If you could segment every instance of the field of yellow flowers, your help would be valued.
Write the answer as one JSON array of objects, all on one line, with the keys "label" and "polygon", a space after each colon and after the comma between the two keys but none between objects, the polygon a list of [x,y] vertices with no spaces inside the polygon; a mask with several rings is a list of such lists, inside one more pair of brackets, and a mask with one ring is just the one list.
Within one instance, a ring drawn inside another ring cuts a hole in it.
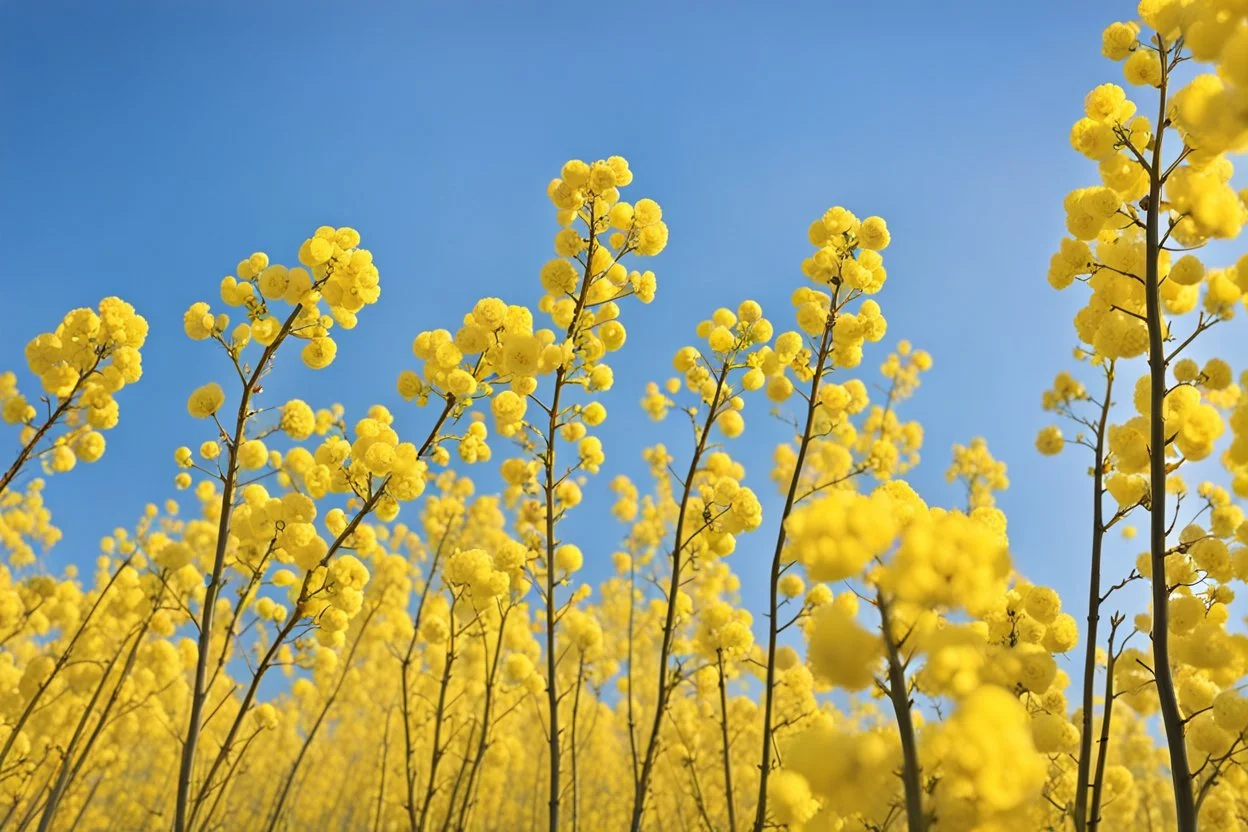
[{"label": "field of yellow flowers", "polygon": [[[833,206],[808,226],[809,256],[792,266],[792,308],[766,310],[750,299],[709,313],[641,401],[648,418],[690,423],[683,445],[647,447],[648,480],[609,479],[620,535],[578,540],[560,530],[591,476],[612,476],[596,429],[610,417],[599,395],[613,386],[612,355],[642,332],[669,226],[624,158],[566,162],[548,185],[556,257],[541,266],[531,309],[486,296],[444,328],[417,333],[397,391],[428,416],[421,432],[400,436],[386,407],[351,414],[334,404],[270,400],[262,385],[299,361],[313,370],[353,360],[351,331],[382,298],[383,277],[356,229],[321,227],[280,257],[254,252],[182,319],[188,346],[217,356],[218,377],[185,392],[201,434],[172,454],[170,476],[194,499],[151,506],[139,523],[106,537],[96,560],[53,575],[40,563],[59,535],[43,480],[101,460],[129,386],[140,383],[149,325],[127,301],[111,296],[30,338],[22,371],[0,373],[0,410],[18,449],[0,478],[0,830],[716,830],[931,830],[1248,830],[1248,639],[1238,627],[1237,583],[1248,579],[1248,383],[1243,352],[1198,363],[1187,353],[1211,327],[1236,328],[1248,302],[1248,255],[1221,267],[1201,260],[1206,242],[1235,240],[1248,220],[1248,191],[1234,191],[1228,154],[1248,149],[1248,4],[1242,0],[1143,0],[1138,19],[1105,29],[1102,50],[1126,82],[1092,87],[1070,143],[1097,168],[1065,201],[1069,236],[1055,241],[1048,282],[1081,298],[1073,329],[1081,346],[1040,398],[1055,421],[1035,439],[1040,454],[1081,454],[1093,520],[1077,562],[1087,568],[1089,607],[1066,609],[1055,590],[1023,581],[1011,560],[1006,518],[993,499],[1009,480],[982,439],[957,447],[947,477],[965,484],[965,505],[931,506],[905,481],[923,443],[922,427],[902,414],[933,357],[903,340],[885,354],[888,228],[884,219]],[[770,561],[769,605],[757,621],[740,605],[732,555],[742,537],[760,534],[763,489],[783,495],[776,539],[759,542]],[[767,477],[749,478],[730,450],[752,419],[777,407],[794,427]],[[1119,575],[1101,565],[1105,535],[1132,522],[1146,529],[1133,570]],[[596,587],[578,577],[584,563],[612,551],[613,575]],[[1147,609],[1124,608],[1122,588],[1137,581],[1152,587]],[[469,475],[485,466],[501,475],[502,490],[486,494]],[[889,381],[877,394],[858,375],[865,361]],[[1068,654],[1082,673],[1075,683],[1054,658]],[[1199,70],[1182,85],[1171,74],[1189,60]]]}]

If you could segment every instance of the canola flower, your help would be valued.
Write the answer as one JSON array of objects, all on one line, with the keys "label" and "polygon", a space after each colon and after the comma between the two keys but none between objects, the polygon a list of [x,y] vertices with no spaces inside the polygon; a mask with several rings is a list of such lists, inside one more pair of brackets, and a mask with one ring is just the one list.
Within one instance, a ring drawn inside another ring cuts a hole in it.
[{"label": "canola flower", "polygon": [[[953,449],[946,473],[965,503],[932,505],[905,480],[923,453],[924,429],[906,414],[935,358],[887,332],[887,277],[888,223],[835,205],[812,219],[787,310],[744,300],[710,312],[639,401],[646,418],[689,426],[683,442],[642,447],[646,477],[615,476],[603,437],[616,354],[643,321],[669,231],[659,202],[633,195],[633,172],[623,157],[567,162],[546,189],[555,213],[554,258],[536,268],[531,307],[483,297],[449,328],[418,332],[396,390],[413,414],[264,397],[265,378],[352,360],[352,331],[382,299],[382,268],[352,228],[319,227],[296,248],[292,267],[255,252],[182,317],[185,336],[218,356],[220,372],[186,384],[187,409],[203,432],[171,452],[172,484],[181,492],[103,537],[94,561],[48,573],[43,557],[60,539],[43,480],[100,460],[126,385],[139,382],[147,321],[116,297],[71,313],[26,348],[27,373],[0,373],[0,413],[15,435],[0,497],[0,825],[17,829],[720,830],[1099,830],[1248,828],[1248,639],[1234,625],[1237,583],[1248,580],[1248,371],[1235,356],[1194,358],[1210,327],[1232,328],[1248,294],[1248,260],[1206,265],[1205,242],[1236,239],[1248,217],[1248,194],[1233,189],[1230,155],[1248,147],[1248,10],[1240,0],[1144,0],[1137,19],[1108,26],[1101,46],[1127,83],[1095,86],[1070,136],[1075,149],[1097,163],[1100,184],[1073,191],[1048,282],[1062,290],[1082,282],[1074,366],[1059,371],[1040,403],[1060,421],[1038,432],[1039,454],[1086,453],[1091,491],[1087,610],[1070,610],[1054,589],[1029,582],[1011,555],[1011,527],[996,498],[1011,484],[1007,465],[973,434]],[[792,416],[792,437],[775,448],[770,472],[749,474],[732,452],[764,409]],[[612,542],[574,536],[562,521],[584,503],[590,476],[605,474],[620,535]],[[740,605],[742,559],[765,567],[769,604],[755,615]],[[1109,533],[1150,529],[1129,569],[1107,558]],[[1126,608],[1122,588],[1139,581],[1152,587],[1147,609]],[[611,562],[611,574],[595,587],[583,578],[587,564]],[[491,494],[471,474],[483,465],[502,479]],[[764,516],[768,488],[780,507]],[[1067,669],[1082,664],[1078,691]]]}]

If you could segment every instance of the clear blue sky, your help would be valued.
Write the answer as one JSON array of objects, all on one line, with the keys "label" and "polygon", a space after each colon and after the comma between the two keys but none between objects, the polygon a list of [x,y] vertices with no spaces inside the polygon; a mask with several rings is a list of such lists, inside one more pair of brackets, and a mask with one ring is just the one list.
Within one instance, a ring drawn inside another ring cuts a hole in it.
[{"label": "clear blue sky", "polygon": [[[589,8],[583,4],[483,4],[232,2],[0,3],[6,47],[0,54],[0,220],[8,246],[0,277],[0,366],[23,370],[22,345],[70,309],[115,293],[133,302],[152,324],[143,381],[121,395],[122,418],[103,461],[52,481],[47,492],[67,538],[50,563],[89,562],[98,537],[171,493],[173,448],[207,438],[185,412],[186,394],[203,381],[227,378],[220,353],[181,336],[181,313],[194,300],[218,301],[216,283],[254,249],[292,263],[299,242],[318,224],[355,225],[380,265],[384,296],[340,342],[338,363],[319,375],[288,359],[267,386],[274,404],[295,393],[318,405],[339,400],[357,415],[373,401],[393,406],[409,433],[427,424],[428,415],[402,406],[393,387],[417,330],[453,324],[480,295],[532,304],[556,226],[544,187],[565,159],[625,155],[637,175],[629,196],[657,198],[671,227],[671,244],[653,264],[661,287],[654,305],[624,310],[630,334],[609,399],[608,466],[590,497],[605,498],[609,472],[639,472],[639,400],[645,381],[670,375],[670,355],[713,308],[753,296],[780,321],[790,321],[787,294],[800,283],[806,224],[833,203],[887,218],[893,234],[883,303],[889,338],[869,352],[863,369],[875,367],[901,336],[932,352],[937,364],[904,414],[921,417],[927,429],[925,463],[912,479],[931,503],[961,503],[960,493],[942,482],[951,444],[982,434],[1009,464],[1014,487],[1004,496],[1018,566],[1034,580],[1058,585],[1080,619],[1088,523],[1086,461],[1074,454],[1047,461],[1033,451],[1041,391],[1068,362],[1079,290],[1058,295],[1044,281],[1048,258],[1063,233],[1063,194],[1093,181],[1096,170],[1066,143],[1087,89],[1121,72],[1098,54],[1103,25],[1134,14],[1134,4],[1060,1],[1036,8],[1006,3],[637,3]],[[732,445],[763,489],[777,431],[759,401],[745,439]],[[757,610],[775,511],[765,533],[743,542],[733,561]],[[588,512],[571,526],[600,576],[615,539],[591,538]],[[1125,573],[1134,549],[1110,553]]]}]

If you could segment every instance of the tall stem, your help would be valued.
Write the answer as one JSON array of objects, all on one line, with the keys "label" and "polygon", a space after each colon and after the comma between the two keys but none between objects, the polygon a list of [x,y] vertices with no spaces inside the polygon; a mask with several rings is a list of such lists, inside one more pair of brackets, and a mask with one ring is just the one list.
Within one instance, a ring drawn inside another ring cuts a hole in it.
[{"label": "tall stem", "polygon": [[51,672],[31,697],[16,722],[11,728],[4,744],[0,751],[0,767],[5,762],[23,728],[33,713],[38,703],[68,662],[77,643],[94,617],[95,613],[115,582],[123,571],[129,567],[134,556],[132,554],[114,571],[71,637],[68,643],[58,657]]},{"label": "tall stem", "polygon": [[276,351],[290,331],[303,308],[301,304],[295,306],[276,337],[265,349],[251,375],[244,380],[233,434],[227,443],[227,463],[220,506],[217,538],[210,578],[201,608],[195,677],[186,734],[182,749],[174,823],[175,832],[189,832],[193,768],[203,719],[203,709],[208,693],[207,677],[213,632],[216,603],[221,587],[238,473],[238,453],[251,413],[251,397]]},{"label": "tall stem", "polygon": [[364,636],[368,625],[380,606],[373,606],[362,622],[360,629],[343,663],[343,669],[335,685],[306,736],[296,757],[287,773],[270,814],[270,821],[267,828],[271,832],[275,829],[291,787],[300,766],[326,717],[336,700],[351,669],[355,654]]},{"label": "tall stem", "polygon": [[888,692],[894,711],[903,752],[903,769],[902,776],[909,832],[924,832],[926,824],[922,808],[922,787],[915,732],[908,684],[898,645],[893,636],[893,622],[889,600],[881,591],[877,598],[881,621],[881,627],[887,651],[888,677]]},{"label": "tall stem", "polygon": [[432,558],[428,576],[420,594],[412,625],[412,635],[405,655],[401,661],[401,696],[400,709],[403,722],[405,756],[404,761],[404,770],[406,797],[406,805],[410,832],[415,832],[417,825],[415,794],[415,782],[416,774],[413,768],[413,761],[415,749],[411,728],[410,683],[410,670],[423,617],[423,610],[438,571],[438,565],[452,529],[452,522],[448,519],[447,527],[441,536]]},{"label": "tall stem", "polygon": [[1093,475],[1093,507],[1091,557],[1082,696],[1082,725],[1079,755],[1074,817],[1076,832],[1084,832],[1088,827],[1089,774],[1090,775],[1096,656],[1100,606],[1102,545],[1105,532],[1103,513],[1105,450],[1104,445],[1114,380],[1114,365],[1112,361],[1106,366],[1106,383],[1097,429]]},{"label": "tall stem", "polygon": [[455,608],[458,598],[453,597],[449,615],[451,623],[448,639],[443,671],[435,713],[434,731],[430,757],[430,762],[427,785],[417,825],[418,832],[424,832],[427,823],[432,802],[437,789],[436,778],[440,762],[446,749],[441,745],[441,736],[446,715],[447,695],[456,655],[455,648],[456,635],[455,618]]},{"label": "tall stem", "polygon": [[1116,659],[1114,644],[1117,629],[1122,617],[1116,617],[1111,620],[1111,630],[1108,642],[1106,676],[1104,688],[1104,710],[1098,746],[1095,779],[1093,784],[1091,804],[1088,817],[1088,831],[1095,832],[1099,827],[1104,781],[1104,773],[1107,762],[1111,726],[1113,701],[1115,697],[1114,688],[1114,670]]},{"label": "tall stem", "polygon": [[571,766],[572,832],[579,832],[579,781],[577,740],[578,732],[579,708],[584,677],[584,656],[582,652],[578,665],[578,674],[573,701],[570,744]]},{"label": "tall stem", "polygon": [[837,316],[840,286],[837,282],[818,352],[815,370],[811,383],[804,429],[799,441],[794,470],[782,512],[769,577],[768,636],[767,664],[764,691],[764,722],[760,766],[760,777],[756,813],[753,826],[754,832],[761,832],[766,824],[767,810],[767,785],[770,772],[773,736],[773,705],[775,681],[775,658],[779,628],[777,621],[779,602],[778,584],[782,573],[782,556],[786,537],[785,522],[793,508],[819,402],[818,393],[830,349]]},{"label": "tall stem", "polygon": [[[228,756],[239,731],[251,708],[264,675],[271,667],[280,649],[302,617],[309,595],[309,586],[315,570],[310,570],[306,574],[294,609],[257,666],[237,712],[195,798],[189,805],[188,825],[192,824],[210,789],[215,775]],[[324,567],[355,532],[363,518],[371,512],[384,492],[384,482],[363,504],[344,529],[329,546],[319,565]]]},{"label": "tall stem", "polygon": [[[557,625],[559,617],[555,597],[556,582],[555,549],[555,490],[557,482],[555,446],[559,425],[561,395],[567,380],[568,368],[562,365],[556,370],[554,385],[545,434],[544,474],[545,518],[545,620],[548,721],[549,773],[548,832],[558,832],[560,808],[561,741],[559,723],[560,696],[557,679]],[[566,332],[566,338],[574,341],[579,333],[581,318],[594,274],[592,265],[597,244],[594,210],[592,201],[587,218],[588,240],[584,255],[584,267],[575,301],[573,315]]]},{"label": "tall stem", "polygon": [[1158,110],[1149,176],[1150,182],[1146,219],[1146,313],[1149,343],[1150,395],[1150,533],[1153,622],[1154,673],[1169,753],[1178,832],[1196,832],[1197,818],[1184,733],[1184,726],[1175,689],[1170,660],[1168,621],[1169,590],[1166,571],[1166,480],[1164,402],[1166,391],[1166,365],[1160,297],[1159,254],[1159,218],[1162,212],[1163,142],[1166,126],[1168,70],[1169,52],[1159,34],[1157,42],[1162,68]]},{"label": "tall stem", "polygon": [[[118,646],[118,650],[109,661],[93,694],[82,714],[71,739],[64,751],[64,758],[55,783],[50,792],[38,828],[39,832],[47,832],[60,802],[76,770],[73,761],[94,709],[108,684],[111,673],[124,652],[129,635]],[[159,602],[153,605],[153,610],[137,631],[134,644],[117,682],[116,690],[123,685],[133,665],[134,656],[142,642]],[[101,726],[108,715],[106,710],[99,718]]]},{"label": "tall stem", "polygon": [[719,413],[723,389],[731,363],[726,358],[717,377],[715,390],[697,440],[683,484],[674,537],[671,571],[658,669],[658,687],[653,721],[642,761],[641,773],[635,784],[634,805],[631,826],[632,832],[640,831],[663,718],[674,681],[668,667],[676,626],[676,618],[683,566],[682,555],[685,547],[696,533],[686,540],[684,526],[689,500],[693,491],[695,478],[714,422]]},{"label": "tall stem", "polygon": [[728,832],[736,832],[736,818],[734,792],[732,778],[730,737],[728,723],[728,709],[723,654],[722,649],[717,649],[716,654],[720,712],[721,745],[723,769],[725,785],[725,796],[729,821]]},{"label": "tall stem", "polygon": [[387,709],[387,713],[383,735],[380,772],[380,780],[378,789],[374,819],[372,828],[373,832],[378,832],[381,827],[383,816],[389,746],[390,728],[392,712]]},{"label": "tall stem", "polygon": [[467,784],[455,827],[458,832],[465,829],[474,801],[474,795],[477,784],[477,776],[491,741],[493,697],[500,660],[503,650],[507,619],[511,608],[509,607],[500,613],[500,621],[494,655],[487,673],[483,705],[482,728],[469,772]]}]

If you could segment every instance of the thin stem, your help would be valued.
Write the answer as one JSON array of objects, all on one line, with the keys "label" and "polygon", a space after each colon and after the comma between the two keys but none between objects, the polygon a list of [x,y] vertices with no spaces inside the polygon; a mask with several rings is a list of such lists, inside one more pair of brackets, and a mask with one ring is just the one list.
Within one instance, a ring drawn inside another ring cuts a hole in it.
[{"label": "thin stem", "polygon": [[1114,379],[1114,364],[1112,360],[1106,367],[1106,386],[1097,427],[1094,453],[1091,556],[1082,702],[1082,725],[1075,799],[1074,820],[1076,832],[1083,832],[1088,826],[1088,793],[1091,758],[1093,695],[1095,676],[1097,640],[1101,602],[1101,567],[1103,538],[1106,530],[1103,516],[1105,449],[1105,440]]},{"label": "thin stem", "polygon": [[380,770],[380,779],[377,796],[374,820],[372,828],[373,832],[379,832],[382,823],[385,792],[392,710],[387,710],[387,713],[383,735]]},{"label": "thin stem", "polygon": [[1166,577],[1166,479],[1164,401],[1166,386],[1166,366],[1164,348],[1164,330],[1160,302],[1160,280],[1158,264],[1160,250],[1158,222],[1161,211],[1161,190],[1162,150],[1166,124],[1168,75],[1165,58],[1166,47],[1159,33],[1157,40],[1163,67],[1159,93],[1157,128],[1149,170],[1150,184],[1146,220],[1146,306],[1149,342],[1150,396],[1150,536],[1152,583],[1154,670],[1163,724],[1170,755],[1170,765],[1175,801],[1177,832],[1197,832],[1197,818],[1182,720],[1173,679],[1170,657],[1168,619],[1169,588]]},{"label": "thin stem", "polygon": [[174,832],[189,832],[193,768],[202,724],[204,705],[208,695],[207,677],[217,597],[220,591],[229,539],[234,496],[238,475],[238,454],[251,413],[251,398],[261,377],[268,367],[276,351],[291,330],[303,307],[300,303],[293,308],[275,339],[265,349],[253,372],[243,385],[233,434],[227,445],[227,466],[220,505],[218,529],[212,569],[201,608],[196,668],[187,728],[182,750],[174,822]]},{"label": "thin stem", "polygon": [[689,501],[694,489],[694,481],[715,420],[719,413],[723,389],[731,363],[726,358],[717,376],[715,390],[697,440],[683,484],[674,534],[671,571],[658,668],[658,686],[653,723],[642,760],[641,772],[635,783],[634,805],[631,826],[632,832],[639,832],[641,824],[663,718],[665,714],[673,682],[668,666],[676,627],[676,617],[683,565],[681,556],[685,547],[697,533],[686,540],[684,526]]},{"label": "thin stem", "polygon": [[[544,469],[545,523],[545,618],[548,721],[549,771],[548,832],[559,832],[561,743],[559,723],[559,695],[557,677],[557,609],[555,601],[556,576],[555,555],[555,518],[556,459],[555,446],[559,424],[561,394],[567,380],[568,369],[562,364],[556,371],[545,437]],[[592,265],[597,242],[593,201],[586,220],[588,237],[582,274],[571,321],[567,329],[566,338],[575,340],[590,287],[594,277]]]},{"label": "thin stem", "polygon": [[571,776],[572,832],[579,832],[579,783],[577,737],[580,700],[584,677],[584,653],[579,657],[577,680],[573,700],[570,747],[571,757]]},{"label": "thin stem", "polygon": [[360,629],[345,659],[342,671],[335,685],[306,736],[302,745],[286,776],[270,814],[270,821],[267,828],[271,832],[275,829],[287,796],[296,774],[330,709],[335,702],[352,667],[352,662],[369,624],[380,605],[371,608],[361,623]]},{"label": "thin stem", "polygon": [[[251,709],[261,681],[288,637],[302,617],[309,595],[309,588],[312,577],[316,570],[309,570],[306,574],[294,609],[261,660],[254,673],[235,717],[191,806],[188,822],[192,822],[211,786],[215,774],[226,759],[239,730]],[[384,488],[379,488],[365,502],[343,530],[328,548],[319,565],[324,566],[356,530],[364,517],[372,511],[380,497],[385,493]]]},{"label": "thin stem", "polygon": [[13,480],[21,470],[38,444],[72,406],[86,379],[96,370],[103,359],[103,353],[97,352],[94,362],[90,368],[82,373],[68,395],[60,399],[57,408],[49,414],[44,422],[25,445],[7,471],[0,478],[0,494],[3,494]]},{"label": "thin stem", "polygon": [[507,619],[511,609],[509,606],[501,615],[494,655],[487,674],[483,706],[482,729],[469,773],[467,786],[456,824],[457,832],[465,830],[474,802],[474,795],[477,784],[477,776],[490,743],[492,724],[493,695],[502,653]]},{"label": "thin stem", "polygon": [[1109,636],[1102,722],[1097,753],[1096,773],[1092,789],[1092,797],[1089,809],[1087,829],[1091,832],[1097,832],[1101,820],[1100,811],[1103,796],[1104,772],[1107,763],[1114,695],[1114,669],[1117,657],[1114,651],[1114,643],[1117,630],[1123,619],[1115,616],[1111,621],[1111,631]]},{"label": "thin stem", "polygon": [[793,507],[819,403],[818,391],[830,351],[832,336],[835,327],[840,286],[839,281],[834,290],[831,304],[818,352],[816,365],[807,401],[807,411],[804,429],[799,441],[795,466],[782,512],[770,571],[767,667],[764,691],[763,726],[758,797],[753,832],[762,832],[767,820],[767,785],[770,772],[773,741],[773,705],[775,681],[775,659],[778,633],[777,616],[779,604],[778,584],[782,571],[782,555],[786,538],[785,523]]},{"label": "thin stem", "polygon": [[0,767],[4,763],[24,726],[34,712],[38,703],[67,663],[77,643],[93,618],[100,605],[122,572],[129,567],[134,556],[132,554],[114,571],[65,647],[58,657],[51,672],[27,703],[18,719],[11,728],[4,745],[0,750]]},{"label": "thin stem", "polygon": [[[50,792],[38,828],[39,832],[45,832],[49,829],[59,803],[64,795],[73,774],[76,769],[72,762],[95,707],[108,684],[111,673],[125,651],[129,634],[123,640],[107,665],[96,688],[82,714],[71,738],[63,753],[63,761],[55,783]],[[133,663],[132,658],[146,633],[157,606],[153,605],[153,611],[137,631],[135,647],[130,654],[131,658],[123,667],[123,672],[117,683],[117,689],[123,684]],[[107,713],[100,716],[101,725]]]},{"label": "thin stem", "polygon": [[736,832],[736,815],[731,763],[731,749],[725,675],[723,653],[722,649],[716,649],[716,658],[720,711],[721,747],[725,789],[725,795],[728,817],[728,832]]},{"label": "thin stem", "polygon": [[881,591],[877,597],[882,632],[886,646],[889,682],[888,691],[897,722],[903,753],[903,779],[908,832],[924,832],[926,824],[922,808],[922,786],[916,739],[908,684],[897,644],[893,636],[893,622],[889,600]]},{"label": "thin stem", "polygon": [[446,749],[441,743],[441,737],[446,714],[446,699],[456,655],[455,649],[456,631],[454,613],[458,598],[453,595],[449,615],[451,625],[449,632],[444,664],[435,714],[434,731],[430,755],[430,761],[427,785],[416,829],[420,832],[424,832],[428,819],[429,812],[436,790],[436,777],[439,766]]}]

